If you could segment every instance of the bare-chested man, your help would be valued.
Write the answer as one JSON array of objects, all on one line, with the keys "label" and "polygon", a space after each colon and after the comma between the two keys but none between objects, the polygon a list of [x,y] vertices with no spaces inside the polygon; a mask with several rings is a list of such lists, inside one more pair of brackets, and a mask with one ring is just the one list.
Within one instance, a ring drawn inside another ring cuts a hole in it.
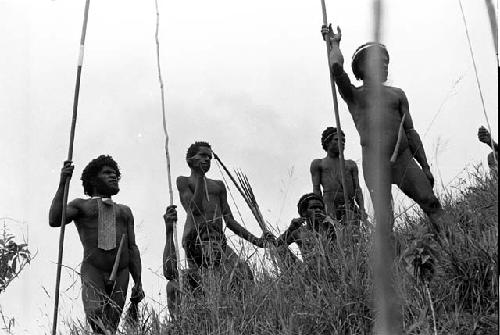
[{"label": "bare-chested man", "polygon": [[[132,296],[140,301],[144,296],[141,281],[141,260],[139,250],[135,242],[134,225],[134,219],[129,206],[114,203],[110,197],[119,193],[120,170],[111,156],[102,155],[88,163],[83,172],[81,178],[83,183],[84,193],[90,197],[85,199],[78,198],[67,204],[66,223],[75,222],[84,251],[84,256],[81,266],[82,298],[87,319],[94,332],[101,334],[108,332],[115,333],[119,323],[122,310],[126,300],[127,291],[130,274],[134,280],[135,284],[132,290]],[[49,213],[49,223],[51,227],[60,227],[61,223],[63,194],[66,177],[71,177],[74,169],[70,161],[65,163],[61,171],[59,186],[51,205]],[[108,280],[113,267],[122,235],[125,239],[121,255],[116,280],[111,292],[106,292]]]},{"label": "bare-chested man", "polygon": [[[339,157],[340,151],[338,143],[339,135],[336,127],[329,127],[323,131],[321,141],[323,149],[328,153],[325,158],[312,160],[310,170],[313,187],[313,192],[324,199],[327,214],[341,221],[345,214],[347,208],[354,214],[353,218],[366,219],[366,212],[364,206],[363,194],[359,185],[359,175],[358,168],[355,162],[351,160],[345,160],[345,177],[347,190],[343,190],[340,171],[340,161]],[[344,196],[345,191],[347,194],[347,198],[350,203],[346,207]],[[345,146],[345,135],[342,131],[341,140]]]},{"label": "bare-chested man", "polygon": [[[433,189],[434,181],[420,137],[414,128],[412,119],[410,115],[408,101],[404,92],[399,88],[382,85],[387,80],[388,72],[389,55],[385,46],[377,43],[368,43],[359,47],[353,55],[352,68],[356,79],[363,80],[363,85],[359,87],[353,86],[343,67],[344,59],[339,47],[341,36],[340,29],[336,35],[330,27],[324,26],[322,30],[323,36],[329,40],[331,47],[330,60],[331,70],[338,87],[340,94],[348,106],[361,140],[363,163],[363,171],[366,184],[370,191],[373,201],[390,210],[391,206],[391,184],[397,184],[402,191],[416,202],[428,216],[435,231],[439,231],[443,221],[441,204],[435,195]],[[396,161],[392,164],[390,159],[398,141],[399,128],[404,115],[403,132]],[[378,109],[373,98],[376,91],[381,92],[382,104]],[[387,182],[381,182],[375,171],[374,166],[381,166],[381,172]],[[380,69],[381,77],[373,76],[370,67]],[[369,62],[373,59],[379,59],[380,63],[374,64]],[[374,194],[379,194],[383,199],[374,199]],[[379,57],[368,57],[376,52]]]},{"label": "bare-chested man", "polygon": [[277,246],[289,245],[293,243],[297,244],[301,252],[303,261],[308,264],[315,265],[317,257],[324,257],[324,251],[325,247],[332,246],[336,238],[335,229],[335,220],[326,214],[325,209],[325,205],[322,197],[314,193],[309,193],[302,196],[298,203],[298,212],[300,217],[292,220],[290,226],[282,235],[277,238],[275,242]]},{"label": "bare-chested man", "polygon": [[[253,275],[247,263],[241,260],[238,256],[228,245],[223,229],[223,220],[227,227],[239,236],[259,247],[263,247],[267,237],[258,238],[243,227],[234,219],[227,201],[227,191],[222,181],[209,179],[204,175],[209,171],[213,155],[209,144],[205,142],[194,142],[187,151],[186,160],[191,172],[189,177],[181,176],[177,178],[177,187],[179,192],[181,203],[187,214],[182,240],[182,244],[185,250],[190,273],[201,268],[211,267],[225,272],[235,270],[235,278],[253,280]],[[175,265],[176,256],[173,241],[172,225],[177,218],[175,206],[169,206],[164,217],[166,228],[166,244],[164,254],[164,275],[168,279],[167,290],[170,308],[175,307],[177,296],[176,291],[178,275]]]},{"label": "bare-chested man", "polygon": [[498,157],[498,144],[493,140],[492,139],[491,135],[487,129],[485,127],[481,126],[478,131],[478,138],[480,142],[484,143],[490,147],[493,151],[488,155],[488,165],[491,171],[498,171],[497,165]]}]

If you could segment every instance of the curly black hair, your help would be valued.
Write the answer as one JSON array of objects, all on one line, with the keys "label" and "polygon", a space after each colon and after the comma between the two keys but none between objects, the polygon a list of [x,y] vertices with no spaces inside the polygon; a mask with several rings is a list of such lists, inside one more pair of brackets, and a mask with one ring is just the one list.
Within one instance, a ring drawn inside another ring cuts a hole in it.
[{"label": "curly black hair", "polygon": [[377,47],[380,48],[387,58],[389,63],[389,55],[386,46],[380,43],[374,42],[369,42],[364,44],[357,48],[353,55],[352,60],[352,70],[357,80],[363,80],[364,76],[361,66],[364,62],[367,54],[367,50],[373,47]]},{"label": "curly black hair", "polygon": [[[334,135],[338,133],[338,129],[335,127],[327,127],[323,132],[322,134],[321,141],[322,146],[325,151],[327,151],[328,146],[330,142]],[[341,133],[344,138],[345,136],[345,134],[342,130]]]},{"label": "curly black hair", "polygon": [[297,205],[298,209],[299,216],[303,216],[303,213],[307,210],[308,202],[312,200],[316,200],[320,201],[323,205],[324,208],[324,202],[321,196],[318,195],[314,193],[307,193],[302,196],[299,200]]},{"label": "curly black hair", "polygon": [[93,190],[92,180],[94,179],[104,166],[108,166],[112,168],[116,171],[116,177],[119,182],[121,175],[118,165],[111,156],[107,155],[101,155],[90,162],[88,164],[84,169],[81,176],[82,183],[84,190],[84,194],[92,196],[92,188]]},{"label": "curly black hair", "polygon": [[211,147],[209,143],[204,141],[196,141],[196,142],[190,145],[187,151],[186,155],[186,159],[188,159],[192,157],[198,153],[200,147],[206,147],[210,149],[211,149]]}]

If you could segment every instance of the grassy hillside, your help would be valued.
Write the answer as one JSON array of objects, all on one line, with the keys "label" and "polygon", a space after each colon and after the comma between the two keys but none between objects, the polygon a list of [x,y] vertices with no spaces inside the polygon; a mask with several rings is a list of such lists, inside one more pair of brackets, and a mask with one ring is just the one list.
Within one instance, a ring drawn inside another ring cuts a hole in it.
[{"label": "grassy hillside", "polygon": [[[244,290],[232,288],[214,274],[205,280],[203,294],[187,297],[177,318],[168,320],[160,319],[157,313],[165,314],[144,306],[140,330],[123,330],[129,334],[180,334],[184,335],[221,334],[371,334],[374,321],[370,252],[372,245],[368,230],[355,239],[348,228],[339,234],[337,243],[307,266],[303,264],[288,266],[281,271],[257,270],[255,283],[242,284]],[[400,296],[405,334],[434,334],[434,326],[439,334],[498,334],[498,178],[475,172],[465,182],[451,189],[449,193],[441,196],[447,218],[446,240],[440,244],[422,233],[427,219],[422,215],[404,214],[399,217],[395,235],[397,260],[393,264],[387,263],[387,269],[395,270],[397,290]],[[76,333],[81,333],[81,327],[74,327]]]}]

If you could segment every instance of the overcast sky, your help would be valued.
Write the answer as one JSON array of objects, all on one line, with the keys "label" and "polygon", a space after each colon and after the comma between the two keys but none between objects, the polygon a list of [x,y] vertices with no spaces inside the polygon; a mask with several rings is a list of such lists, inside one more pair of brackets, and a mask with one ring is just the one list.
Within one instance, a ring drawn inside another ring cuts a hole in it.
[{"label": "overcast sky", "polygon": [[[309,167],[311,160],[325,156],[320,144],[321,131],[334,122],[325,46],[320,34],[322,21],[320,1],[278,0],[161,1],[161,59],[166,87],[167,118],[170,135],[173,178],[189,173],[184,157],[187,147],[195,140],[208,140],[227,166],[240,168],[248,175],[265,218],[275,227],[284,230],[296,213],[296,202],[301,195],[312,190]],[[0,305],[5,315],[16,318],[16,334],[49,332],[52,314],[59,230],[48,227],[48,210],[58,183],[60,168],[67,155],[73,94],[84,1],[0,0],[0,107],[2,130],[0,134],[0,191],[0,217],[11,217],[21,222],[5,221],[12,233],[29,235],[30,249],[38,254],[34,261],[0,298]],[[122,169],[121,191],[115,200],[130,206],[135,216],[137,240],[142,254],[144,287],[150,303],[157,307],[165,302],[165,281],[161,274],[161,257],[164,244],[164,227],[161,217],[168,202],[159,88],[157,77],[154,34],[156,17],[153,1],[100,0],[91,2],[74,153],[75,174],[71,184],[70,198],[84,196],[79,176],[87,162],[103,153],[112,154]],[[489,149],[477,141],[477,128],[485,123],[458,2],[454,0],[426,1],[387,0],[382,41],[390,52],[389,84],[405,90],[416,129],[421,135],[432,169],[438,180],[448,185],[467,166],[485,162]],[[497,63],[484,1],[463,0],[486,104],[495,140],[498,136]],[[372,39],[371,0],[327,1],[330,19],[343,28],[342,48],[350,75],[350,58],[356,47]],[[79,279],[71,270],[64,270],[62,281],[62,318],[83,318]],[[346,156],[360,163],[361,155],[358,135],[345,104],[340,102],[342,125],[347,135]],[[64,265],[78,269],[83,253],[74,224],[66,230]],[[247,227],[258,236],[261,232],[241,198],[233,192]],[[208,177],[221,179],[215,163]],[[412,204],[398,193],[394,197],[403,204]],[[186,215],[179,210],[180,231]],[[237,219],[236,206],[230,198],[230,204]]]}]

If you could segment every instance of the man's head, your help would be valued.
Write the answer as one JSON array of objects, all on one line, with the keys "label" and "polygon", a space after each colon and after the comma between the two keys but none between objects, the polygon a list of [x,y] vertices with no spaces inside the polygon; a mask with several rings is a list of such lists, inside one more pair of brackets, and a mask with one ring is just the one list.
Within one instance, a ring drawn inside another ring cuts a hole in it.
[{"label": "man's head", "polygon": [[352,60],[352,70],[357,80],[369,80],[372,73],[376,70],[380,71],[380,81],[383,82],[387,81],[388,73],[389,55],[385,45],[374,42],[369,42],[357,48],[353,55]]},{"label": "man's head", "polygon": [[345,146],[345,135],[343,131],[339,133],[337,128],[333,127],[327,127],[322,134],[321,141],[323,149],[328,153],[335,155],[339,155],[340,149],[338,144],[339,134],[341,137],[344,148]]},{"label": "man's head", "polygon": [[211,164],[211,160],[213,156],[210,144],[202,141],[198,141],[192,144],[191,144],[187,151],[186,155],[186,159],[188,166],[192,169],[202,168],[204,172],[208,172]]},{"label": "man's head", "polygon": [[299,200],[298,205],[298,212],[300,216],[309,219],[315,219],[319,218],[321,219],[325,217],[325,206],[322,197],[316,194],[312,193],[304,194]]},{"label": "man's head", "polygon": [[121,177],[121,174],[118,166],[111,156],[107,155],[101,155],[90,162],[83,170],[81,178],[85,194],[91,196],[97,195],[106,196],[111,196],[117,194],[119,191],[118,183]]}]

